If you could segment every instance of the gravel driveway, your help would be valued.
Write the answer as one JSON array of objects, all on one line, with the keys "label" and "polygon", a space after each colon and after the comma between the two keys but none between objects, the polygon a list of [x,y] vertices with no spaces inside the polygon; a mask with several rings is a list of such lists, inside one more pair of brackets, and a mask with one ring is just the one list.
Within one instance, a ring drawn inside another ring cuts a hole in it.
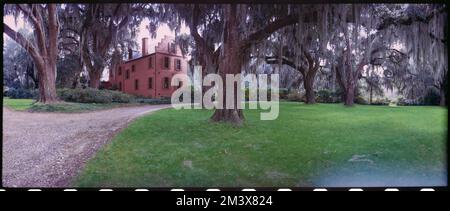
[{"label": "gravel driveway", "polygon": [[72,180],[82,169],[87,161],[106,143],[132,120],[141,115],[158,110],[170,107],[170,105],[148,105],[150,106],[128,107],[84,113],[36,113],[13,111],[3,106],[3,147],[2,168],[3,174],[2,181],[3,187],[69,187]]}]

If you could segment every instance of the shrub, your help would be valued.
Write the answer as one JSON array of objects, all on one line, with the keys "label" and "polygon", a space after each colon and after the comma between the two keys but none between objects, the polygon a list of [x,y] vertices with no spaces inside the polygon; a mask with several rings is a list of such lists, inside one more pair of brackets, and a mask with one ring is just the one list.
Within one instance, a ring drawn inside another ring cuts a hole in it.
[{"label": "shrub", "polygon": [[417,101],[419,100],[405,99],[402,97],[401,97],[399,98],[398,99],[397,105],[402,106],[411,106],[418,105],[421,104]]},{"label": "shrub", "polygon": [[330,90],[324,89],[326,90],[321,90],[317,92],[316,98],[316,102],[321,103],[332,103],[334,102],[333,98],[332,93]]},{"label": "shrub", "polygon": [[316,102],[321,103],[339,103],[341,100],[341,95],[340,90],[334,91],[328,89],[324,89],[319,91],[316,93]]},{"label": "shrub", "polygon": [[119,103],[129,103],[133,101],[135,97],[131,95],[123,93],[119,91],[105,90],[110,93],[112,98],[112,102]]},{"label": "shrub", "polygon": [[[248,101],[249,101],[249,92],[250,94],[249,88],[245,88],[244,92],[245,96],[245,100]],[[271,89],[267,89],[266,92],[268,102],[269,101],[271,100]],[[260,89],[257,89],[257,99],[258,101],[260,96],[259,95]]]},{"label": "shrub", "polygon": [[18,88],[11,88],[3,94],[6,94],[4,95],[12,99],[37,99],[39,95],[39,94],[38,90],[34,90]]},{"label": "shrub", "polygon": [[119,91],[118,86],[117,84],[113,84],[109,89],[110,90],[117,91],[118,89]]},{"label": "shrub", "polygon": [[289,90],[285,88],[280,88],[279,91],[279,99],[287,99],[288,93],[289,95]]},{"label": "shrub", "polygon": [[429,88],[425,95],[421,98],[420,99],[420,104],[425,105],[439,105],[440,101],[440,96],[439,92],[435,89],[431,88],[430,90]]},{"label": "shrub", "polygon": [[57,90],[60,99],[68,102],[87,103],[110,103],[114,102],[121,103],[128,103],[134,99],[134,97],[130,95],[121,92],[108,90],[101,90],[90,88],[84,89],[61,89]]},{"label": "shrub", "polygon": [[359,95],[355,97],[354,102],[354,103],[364,105],[370,104],[366,101],[368,100],[363,99],[365,98]]},{"label": "shrub", "polygon": [[155,104],[169,104],[171,103],[171,99],[169,98],[154,99],[144,98],[137,98],[133,101],[137,103],[152,104],[152,105]]},{"label": "shrub", "polygon": [[287,100],[292,101],[300,102],[303,101],[303,94],[298,90],[292,90],[287,96]]},{"label": "shrub", "polygon": [[385,99],[377,99],[374,101],[372,101],[371,105],[381,105],[383,106],[388,105],[390,104],[390,100],[387,98],[383,98]]}]

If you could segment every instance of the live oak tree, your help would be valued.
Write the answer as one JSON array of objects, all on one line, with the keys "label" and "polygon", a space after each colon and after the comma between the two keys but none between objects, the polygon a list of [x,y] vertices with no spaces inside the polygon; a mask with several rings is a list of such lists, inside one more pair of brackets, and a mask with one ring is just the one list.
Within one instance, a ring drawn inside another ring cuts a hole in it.
[{"label": "live oak tree", "polygon": [[305,103],[314,105],[315,101],[314,84],[317,73],[321,67],[320,60],[323,59],[329,39],[330,20],[329,5],[302,5],[297,8],[300,12],[298,16],[298,21],[295,25],[286,27],[278,36],[282,36],[284,41],[281,45],[283,49],[278,50],[278,54],[275,50],[272,56],[266,56],[266,62],[270,64],[282,64],[287,65],[301,73],[303,80],[303,86],[305,90]]},{"label": "live oak tree", "polygon": [[[226,84],[226,74],[240,74],[242,66],[249,58],[250,48],[255,44],[266,38],[279,29],[289,25],[295,24],[298,20],[294,7],[290,5],[275,6],[269,5],[259,5],[230,4],[226,5],[191,5],[181,8],[173,8],[174,14],[179,14],[180,21],[185,21],[190,28],[193,37],[200,53],[204,55],[204,62],[207,70],[216,70]],[[226,108],[220,109],[216,109],[210,120],[217,122],[229,122],[235,125],[242,125],[244,118],[243,111],[237,108],[237,104],[240,103],[240,98],[235,93],[234,97],[234,109]],[[207,33],[203,33],[203,37],[198,31],[199,29],[216,32],[209,39],[204,35],[212,35]],[[224,89],[222,94],[223,98],[223,104],[226,105],[226,89]],[[234,93],[241,88],[239,83],[233,87]],[[209,23],[208,27],[203,27],[202,23]]]},{"label": "live oak tree", "polygon": [[[78,30],[81,36],[80,43],[82,60],[88,71],[89,75],[89,86],[93,88],[98,88],[100,84],[100,80],[104,69],[110,64],[114,64],[118,63],[113,59],[118,57],[113,55],[118,53],[118,44],[122,40],[128,38],[128,40],[134,38],[135,32],[138,25],[142,20],[141,13],[148,12],[145,4],[82,4],[80,5],[73,5],[79,13],[74,17],[80,21]],[[127,52],[122,50],[122,53]]]},{"label": "live oak tree", "polygon": [[[11,88],[28,89],[34,88],[38,88],[38,82],[36,73],[33,61],[28,52],[18,44],[14,41],[10,39],[6,39],[4,44],[3,53],[3,82],[4,86]],[[19,33],[27,36],[31,33],[23,29],[18,29]]]},{"label": "live oak tree", "polygon": [[407,67],[400,75],[412,79],[411,83],[403,84],[403,90],[407,90],[414,96],[425,95],[429,88],[436,88],[439,92],[441,97],[440,102],[441,106],[446,106],[447,84],[448,61],[447,38],[447,20],[446,5],[435,4],[431,5],[418,5],[406,7],[400,15],[386,19],[379,28],[389,30],[400,42],[404,43],[404,50],[409,57]]},{"label": "live oak tree", "polygon": [[[397,78],[397,82],[404,85],[400,90],[404,90],[409,87],[413,90],[423,90],[433,84],[433,80],[427,79],[427,75],[434,75],[435,87],[445,87],[445,79],[441,76],[446,76],[447,66],[445,38],[446,20],[445,6],[441,5],[351,5],[337,5],[333,8],[336,13],[334,20],[338,29],[333,32],[337,35],[332,44],[337,60],[336,72],[338,81],[344,91],[344,100],[346,105],[353,106],[355,90],[358,84],[358,80],[362,78],[362,73],[369,68],[377,63],[377,54],[383,54],[382,59],[388,60],[391,65],[383,68],[386,76]],[[402,61],[404,57],[408,58],[406,63]],[[423,88],[413,87],[420,84]],[[445,93],[441,94],[445,99]]]},{"label": "live oak tree", "polygon": [[58,76],[56,80],[57,87],[66,88],[75,88],[79,86],[80,80],[80,76],[84,69],[83,61],[81,57],[81,45],[80,41],[81,37],[80,28],[80,22],[78,14],[80,13],[80,8],[75,3],[70,5],[66,5],[60,9],[59,19],[60,21],[60,33],[58,47],[59,45],[59,56],[57,64]]},{"label": "live oak tree", "polygon": [[34,36],[32,40],[28,39],[22,34],[14,30],[4,22],[4,33],[24,48],[30,55],[38,72],[39,86],[39,102],[44,103],[53,103],[57,101],[56,86],[55,87],[56,73],[56,64],[58,53],[58,43],[59,25],[57,11],[57,4],[14,4],[10,5],[5,5],[4,9],[5,15],[12,15],[18,18],[23,15],[24,19],[33,29],[33,34]]}]

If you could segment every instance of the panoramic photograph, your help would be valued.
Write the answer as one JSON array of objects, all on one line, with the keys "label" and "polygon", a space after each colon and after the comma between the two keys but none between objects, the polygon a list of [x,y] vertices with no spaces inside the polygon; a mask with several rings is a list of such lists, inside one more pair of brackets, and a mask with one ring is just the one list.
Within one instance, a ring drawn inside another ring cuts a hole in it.
[{"label": "panoramic photograph", "polygon": [[448,187],[447,151],[448,117],[447,101],[448,43],[447,6],[443,4],[286,4],[106,3],[54,3],[50,4],[3,4],[3,34],[2,189],[35,188],[224,188],[323,188]]}]

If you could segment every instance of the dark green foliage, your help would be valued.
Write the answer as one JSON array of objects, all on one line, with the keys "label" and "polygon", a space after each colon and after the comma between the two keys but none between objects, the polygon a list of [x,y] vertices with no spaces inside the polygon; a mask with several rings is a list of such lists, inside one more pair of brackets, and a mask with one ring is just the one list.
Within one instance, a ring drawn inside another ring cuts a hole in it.
[{"label": "dark green foliage", "polygon": [[279,91],[279,99],[287,99],[288,93],[289,95],[289,90],[285,88],[280,88]]},{"label": "dark green foliage", "polygon": [[110,103],[114,102],[119,103],[127,103],[131,102],[134,98],[133,96],[116,91],[106,90],[101,90],[89,88],[84,89],[61,89],[57,90],[58,95],[60,99],[68,102],[89,103]]},{"label": "dark green foliage", "polygon": [[28,111],[33,112],[49,112],[70,113],[76,113],[94,111],[98,110],[114,108],[128,105],[126,104],[121,104],[115,103],[107,104],[85,103],[74,103],[63,102],[59,103],[49,104],[44,104],[38,103],[34,104],[29,107]]},{"label": "dark green foliage", "polygon": [[135,101],[137,103],[150,104],[154,105],[161,104],[169,104],[171,103],[171,99],[164,98],[158,99],[141,98],[136,98]]},{"label": "dark green foliage", "polygon": [[77,55],[65,55],[65,57],[63,58],[59,58],[57,62],[57,71],[58,71],[56,80],[56,84],[58,88],[73,88],[74,82],[76,81],[79,76],[82,69],[79,56]]},{"label": "dark green foliage", "polygon": [[325,89],[317,92],[316,97],[316,102],[321,103],[336,103],[341,102],[341,93],[336,92],[338,91],[333,92],[332,90]]},{"label": "dark green foliage", "polygon": [[363,99],[365,98],[360,95],[359,95],[355,97],[354,101],[356,104],[365,105],[370,104],[366,101],[368,100]]},{"label": "dark green foliage", "polygon": [[397,105],[402,106],[412,106],[431,105],[439,105],[440,103],[440,95],[438,91],[434,88],[430,88],[426,93],[424,96],[414,100],[410,99],[399,98],[398,101]]},{"label": "dark green foliage", "polygon": [[10,88],[9,90],[4,92],[4,96],[8,97],[12,99],[37,99],[38,95],[38,90],[25,89],[21,88]]},{"label": "dark green foliage", "polygon": [[423,105],[439,105],[440,101],[440,95],[438,91],[439,90],[433,89],[435,88],[430,88],[425,95],[425,96],[420,99],[420,103]]},{"label": "dark green foliage", "polygon": [[[245,100],[248,101],[249,99],[249,92],[250,92],[249,88],[245,88],[244,92],[245,96]],[[269,101],[271,100],[271,89],[267,89],[266,93],[267,97],[266,99]],[[257,93],[257,100],[259,100],[259,94],[260,90],[258,88]],[[281,100],[281,97],[280,98]]]},{"label": "dark green foliage", "polygon": [[390,104],[390,100],[387,98],[383,98],[385,99],[377,99],[372,102],[371,105],[380,105],[385,106]]}]

